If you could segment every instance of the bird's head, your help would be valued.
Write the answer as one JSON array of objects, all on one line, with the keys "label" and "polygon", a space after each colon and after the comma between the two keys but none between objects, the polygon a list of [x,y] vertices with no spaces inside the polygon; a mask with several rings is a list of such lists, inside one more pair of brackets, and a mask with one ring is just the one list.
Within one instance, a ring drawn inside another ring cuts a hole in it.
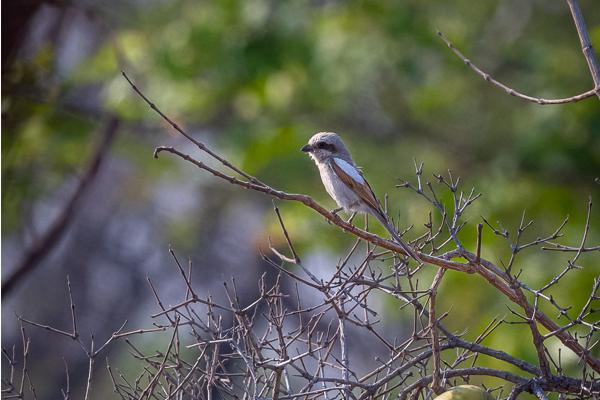
[{"label": "bird's head", "polygon": [[301,151],[308,153],[315,162],[323,162],[332,157],[338,157],[352,164],[354,164],[350,155],[339,135],[332,132],[319,132],[312,136],[307,144],[301,148]]}]

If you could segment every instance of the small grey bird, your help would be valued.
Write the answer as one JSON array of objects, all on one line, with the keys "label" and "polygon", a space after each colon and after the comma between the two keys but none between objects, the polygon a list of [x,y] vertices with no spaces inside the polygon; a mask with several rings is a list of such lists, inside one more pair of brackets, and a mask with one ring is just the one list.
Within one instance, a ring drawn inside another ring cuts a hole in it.
[{"label": "small grey bird", "polygon": [[301,151],[308,153],[319,169],[324,187],[340,208],[350,213],[355,212],[368,213],[376,217],[389,232],[393,238],[406,252],[410,256],[419,262],[423,262],[413,249],[404,242],[400,237],[387,216],[383,211],[373,191],[360,170],[355,164],[349,152],[341,139],[335,132],[319,132],[310,138],[308,144],[302,147]]}]

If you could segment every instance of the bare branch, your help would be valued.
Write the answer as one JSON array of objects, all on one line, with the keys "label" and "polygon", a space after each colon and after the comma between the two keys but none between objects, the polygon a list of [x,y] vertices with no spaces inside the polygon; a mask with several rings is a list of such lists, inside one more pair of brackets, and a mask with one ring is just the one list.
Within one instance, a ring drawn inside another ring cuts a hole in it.
[{"label": "bare branch", "polygon": [[439,343],[439,338],[436,315],[436,311],[435,307],[437,291],[445,272],[445,269],[439,269],[436,274],[430,289],[429,306],[429,328],[431,331],[431,336],[433,355],[433,377],[431,387],[434,393],[441,394],[444,386],[442,380],[440,356]]},{"label": "bare branch", "polygon": [[469,59],[462,54],[449,40],[442,32],[437,31],[437,35],[442,39],[455,55],[461,59],[465,64],[486,81],[501,89],[508,94],[526,101],[542,105],[553,105],[577,102],[595,95],[598,89],[592,89],[581,94],[565,98],[555,99],[547,99],[529,96],[510,87],[498,81],[491,76],[476,65]]},{"label": "bare branch", "polygon": [[582,49],[584,55],[594,82],[596,95],[600,98],[600,66],[591,42],[587,28],[577,0],[567,0],[568,5],[578,33]]}]

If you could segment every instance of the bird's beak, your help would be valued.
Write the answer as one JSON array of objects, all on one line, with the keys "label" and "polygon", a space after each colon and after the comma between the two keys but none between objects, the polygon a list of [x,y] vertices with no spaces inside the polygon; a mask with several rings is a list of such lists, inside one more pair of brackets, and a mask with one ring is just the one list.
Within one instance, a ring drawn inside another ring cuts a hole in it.
[{"label": "bird's beak", "polygon": [[311,145],[307,144],[305,145],[301,148],[302,153],[303,152],[311,152],[313,149]]}]

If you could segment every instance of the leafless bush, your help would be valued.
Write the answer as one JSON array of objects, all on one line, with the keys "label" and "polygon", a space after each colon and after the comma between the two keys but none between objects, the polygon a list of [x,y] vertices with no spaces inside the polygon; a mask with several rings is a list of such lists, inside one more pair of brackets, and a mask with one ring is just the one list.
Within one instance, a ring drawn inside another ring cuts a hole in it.
[{"label": "leafless bush", "polygon": [[[551,289],[563,284],[563,278],[582,267],[577,263],[584,252],[600,252],[600,246],[587,244],[593,203],[589,200],[585,227],[577,246],[559,243],[567,219],[553,232],[526,242],[523,234],[532,226],[524,214],[515,232],[485,220],[471,231],[478,236],[474,253],[466,249],[458,235],[469,226],[462,218],[465,212],[479,196],[473,189],[464,193],[458,177],[435,175],[431,182],[423,178],[423,165],[415,164],[415,178],[398,186],[422,198],[432,210],[423,228],[406,229],[402,234],[415,236],[410,242],[423,262],[415,265],[397,244],[348,223],[307,196],[279,191],[245,172],[186,133],[158,109],[125,75],[136,92],[163,118],[224,169],[216,169],[172,147],[158,147],[154,154],[171,153],[231,184],[260,192],[280,200],[299,202],[319,213],[330,223],[356,237],[356,241],[336,265],[335,272],[325,279],[317,278],[304,264],[278,207],[273,208],[289,250],[270,247],[270,253],[261,256],[278,273],[274,283],[260,278],[258,295],[252,302],[239,301],[235,279],[225,285],[226,303],[195,291],[191,264],[184,266],[170,250],[185,293],[178,304],[167,306],[161,299],[159,287],[147,279],[158,307],[152,328],[126,330],[127,321],[99,346],[93,336],[84,339],[78,330],[76,306],[67,280],[72,326],[68,331],[20,317],[23,348],[2,349],[9,372],[2,377],[2,398],[24,398],[28,392],[36,396],[27,368],[29,341],[25,328],[26,324],[72,339],[89,358],[85,397],[90,398],[96,369],[105,364],[115,395],[125,399],[176,398],[308,399],[431,398],[433,394],[477,376],[494,377],[505,383],[487,389],[496,397],[513,399],[527,391],[544,400],[548,392],[580,398],[600,398],[600,361],[591,354],[599,339],[597,318],[600,278],[590,281],[588,301],[578,310],[551,296]],[[489,285],[489,290],[501,293],[511,303],[509,317],[493,319],[473,342],[443,325],[448,313],[436,310],[436,293],[448,269],[481,276]],[[571,255],[561,272],[536,289],[521,279],[521,253],[533,250],[563,252]],[[524,323],[531,333],[529,340],[538,357],[535,364],[483,344],[499,327]],[[401,303],[398,312],[411,316],[408,333],[391,338],[381,330],[381,317],[372,305],[382,296]],[[140,367],[138,376],[126,376],[103,357],[105,350],[121,338]],[[506,241],[511,251],[509,260],[499,265],[481,255],[484,226]],[[382,349],[375,365],[350,363],[348,333],[359,334],[364,346]],[[137,335],[168,334],[167,348],[153,353],[144,352],[133,340]],[[548,351],[548,343],[557,341],[562,349],[579,356],[578,372],[566,374],[561,356]],[[481,358],[500,360],[508,368],[496,369],[480,366]],[[67,381],[62,397],[70,398],[68,365],[65,361]],[[549,309],[557,313],[554,319],[541,310]],[[449,193],[451,204],[439,200]],[[367,251],[360,257],[361,243]],[[437,272],[431,280],[431,268]]]}]

